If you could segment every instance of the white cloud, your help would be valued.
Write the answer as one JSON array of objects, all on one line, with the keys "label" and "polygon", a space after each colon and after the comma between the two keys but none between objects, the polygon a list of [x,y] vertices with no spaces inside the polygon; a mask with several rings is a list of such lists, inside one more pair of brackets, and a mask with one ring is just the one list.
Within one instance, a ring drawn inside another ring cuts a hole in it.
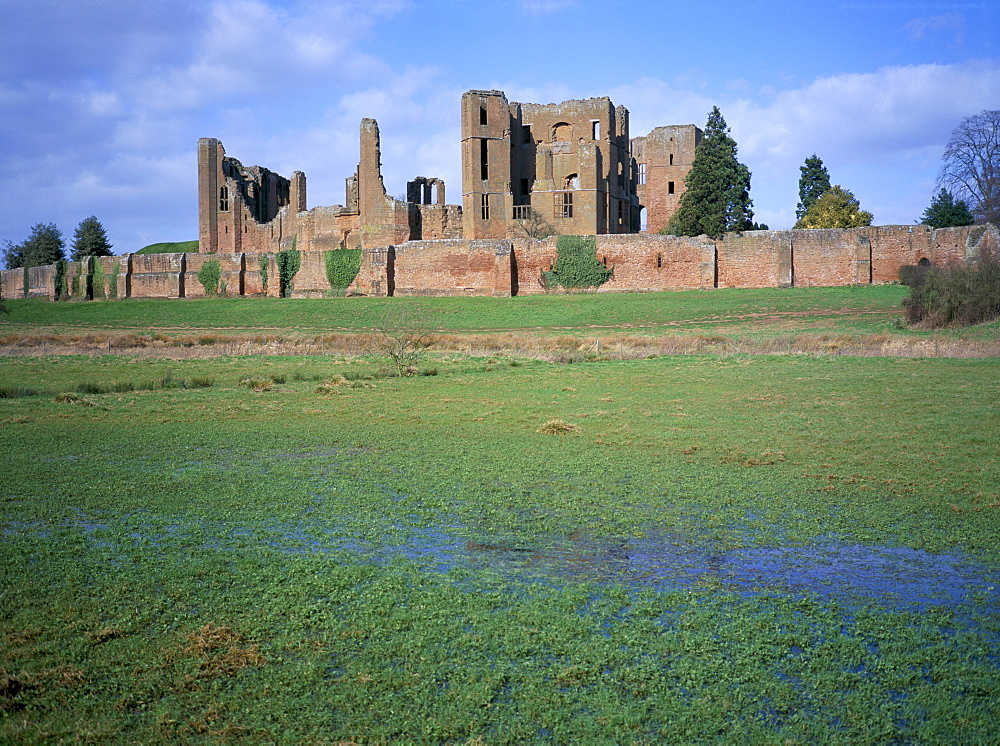
[{"label": "white cloud", "polygon": [[964,41],[966,29],[966,22],[964,16],[953,13],[935,16],[916,18],[906,23],[905,28],[912,40],[918,41],[926,37],[945,35],[949,36],[955,45],[961,46]]}]

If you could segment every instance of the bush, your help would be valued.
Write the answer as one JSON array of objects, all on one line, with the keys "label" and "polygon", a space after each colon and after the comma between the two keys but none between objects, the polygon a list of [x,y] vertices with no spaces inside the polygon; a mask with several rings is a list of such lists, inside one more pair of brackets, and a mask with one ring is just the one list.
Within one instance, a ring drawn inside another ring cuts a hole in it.
[{"label": "bush", "polygon": [[613,269],[608,268],[596,258],[596,236],[559,236],[557,240],[557,259],[552,269],[542,273],[541,282],[546,289],[553,289],[556,285],[567,289],[580,289],[600,286],[613,277]]},{"label": "bush", "polygon": [[939,267],[928,267],[921,283],[911,285],[911,295],[903,302],[908,322],[935,328],[957,326],[967,326],[991,321],[1000,317],[1000,261],[994,254],[984,254],[978,262]]},{"label": "bush", "polygon": [[299,253],[295,248],[287,250],[281,251],[276,254],[276,261],[279,277],[279,295],[282,297],[290,297],[292,293],[293,287],[292,282],[301,265],[301,258]]},{"label": "bush", "polygon": [[206,260],[197,274],[198,281],[202,285],[207,296],[215,296],[219,294],[221,275],[221,266],[217,260],[213,259]]}]

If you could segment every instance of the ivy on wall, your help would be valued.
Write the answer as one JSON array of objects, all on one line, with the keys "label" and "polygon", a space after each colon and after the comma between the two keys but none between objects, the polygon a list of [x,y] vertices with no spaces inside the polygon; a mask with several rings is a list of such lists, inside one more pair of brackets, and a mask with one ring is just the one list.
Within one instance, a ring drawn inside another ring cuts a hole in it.
[{"label": "ivy on wall", "polygon": [[109,299],[117,299],[118,295],[118,279],[120,271],[120,260],[116,260],[112,265],[108,280],[108,292],[107,294]]},{"label": "ivy on wall", "polygon": [[330,286],[330,294],[335,295],[342,295],[356,278],[360,270],[363,252],[359,249],[335,249],[324,253],[326,277]]},{"label": "ivy on wall", "polygon": [[76,270],[72,277],[71,286],[71,297],[79,299],[86,297],[86,288],[83,279],[83,271],[84,261],[75,262]]},{"label": "ivy on wall", "polygon": [[103,298],[106,296],[105,287],[105,275],[102,262],[98,257],[89,257],[90,269],[89,280],[91,287],[90,297],[94,299],[99,298]]},{"label": "ivy on wall", "polygon": [[218,261],[214,259],[206,260],[197,275],[198,280],[203,287],[207,296],[215,296],[219,294],[219,288],[221,276],[221,267]]},{"label": "ivy on wall", "polygon": [[300,253],[295,248],[278,252],[275,256],[278,270],[279,280],[279,295],[282,297],[290,297],[293,289],[292,282],[301,265],[301,260]]},{"label": "ivy on wall", "polygon": [[606,266],[596,258],[596,236],[584,236],[562,235],[557,238],[557,258],[552,268],[541,275],[541,285],[548,290],[560,287],[568,290],[599,287],[613,277],[614,270]]},{"label": "ivy on wall", "polygon": [[[59,260],[55,262],[54,283],[55,300],[59,300],[67,297],[66,286],[66,277],[68,265],[65,260]],[[27,297],[29,293],[30,283],[28,267],[24,267],[24,296]]]},{"label": "ivy on wall", "polygon": [[268,267],[270,254],[263,254],[260,259],[260,275],[263,293],[266,295],[268,290]]}]

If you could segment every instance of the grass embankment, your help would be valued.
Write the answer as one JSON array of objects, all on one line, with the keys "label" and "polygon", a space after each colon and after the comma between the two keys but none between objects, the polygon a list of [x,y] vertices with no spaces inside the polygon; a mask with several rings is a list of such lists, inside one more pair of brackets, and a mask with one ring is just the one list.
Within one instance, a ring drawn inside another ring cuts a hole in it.
[{"label": "grass embankment", "polygon": [[[365,380],[379,362],[318,356],[165,361],[116,356],[1,359],[1,380],[45,393],[0,401],[0,445],[4,458],[0,625],[0,741],[231,739],[266,741],[626,742],[718,740],[748,742],[990,741],[999,717],[1000,569],[1000,378],[997,360],[696,356],[560,365],[541,361],[455,356],[429,359],[439,375]],[[186,382],[184,387],[57,398],[55,394],[142,381]],[[545,434],[554,420],[570,425],[566,435]]]},{"label": "grass embankment", "polygon": [[164,242],[151,244],[135,252],[137,254],[179,253],[190,253],[198,251],[199,241],[194,239],[193,241],[177,242]]}]

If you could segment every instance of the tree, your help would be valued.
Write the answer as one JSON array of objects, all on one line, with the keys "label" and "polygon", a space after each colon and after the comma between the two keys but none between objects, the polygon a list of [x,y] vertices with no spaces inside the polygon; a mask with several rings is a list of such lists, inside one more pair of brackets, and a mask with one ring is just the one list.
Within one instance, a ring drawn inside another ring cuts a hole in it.
[{"label": "tree", "polygon": [[519,237],[524,237],[536,239],[543,239],[555,234],[555,230],[539,211],[529,206],[525,211],[526,215],[523,217],[515,220],[512,227],[512,232]]},{"label": "tree", "polygon": [[677,211],[663,232],[671,234],[692,236],[704,234],[714,238],[721,238],[726,232],[750,230],[753,224],[752,202],[749,195],[751,173],[748,168],[737,161],[737,146],[718,107],[713,107],[707,121],[703,136],[696,149],[695,158],[685,180],[686,188]]},{"label": "tree", "polygon": [[30,267],[54,264],[59,261],[65,260],[64,248],[65,244],[61,231],[52,223],[45,224],[39,223],[32,227],[30,236],[22,243],[17,244],[7,241],[5,246],[4,257],[7,268]]},{"label": "tree", "polygon": [[950,189],[957,197],[965,199],[970,206],[977,222],[986,222],[1000,225],[1000,110],[984,110],[979,114],[965,118],[953,132],[942,157],[943,164],[937,179],[938,186]]},{"label": "tree", "polygon": [[920,222],[934,228],[942,228],[972,225],[974,222],[974,218],[965,201],[960,199],[956,201],[950,192],[942,188],[933,199],[929,207],[923,213]]},{"label": "tree", "polygon": [[821,228],[853,228],[867,226],[871,224],[873,217],[871,213],[861,210],[859,202],[851,192],[836,184],[828,190],[813,203],[806,215],[797,223],[795,227],[808,229]]},{"label": "tree", "polygon": [[94,215],[82,221],[76,229],[72,244],[71,261],[78,261],[89,256],[112,256],[112,246],[108,240],[104,227]]},{"label": "tree", "polygon": [[397,304],[386,305],[384,312],[372,326],[372,330],[367,339],[366,348],[368,353],[374,356],[386,358],[392,366],[396,375],[403,376],[416,374],[418,361],[426,348],[431,344],[435,329],[431,316],[422,307]]},{"label": "tree", "polygon": [[804,165],[800,167],[799,192],[799,201],[796,211],[796,218],[800,221],[819,197],[831,187],[829,174],[821,159],[815,153],[804,161]]}]

